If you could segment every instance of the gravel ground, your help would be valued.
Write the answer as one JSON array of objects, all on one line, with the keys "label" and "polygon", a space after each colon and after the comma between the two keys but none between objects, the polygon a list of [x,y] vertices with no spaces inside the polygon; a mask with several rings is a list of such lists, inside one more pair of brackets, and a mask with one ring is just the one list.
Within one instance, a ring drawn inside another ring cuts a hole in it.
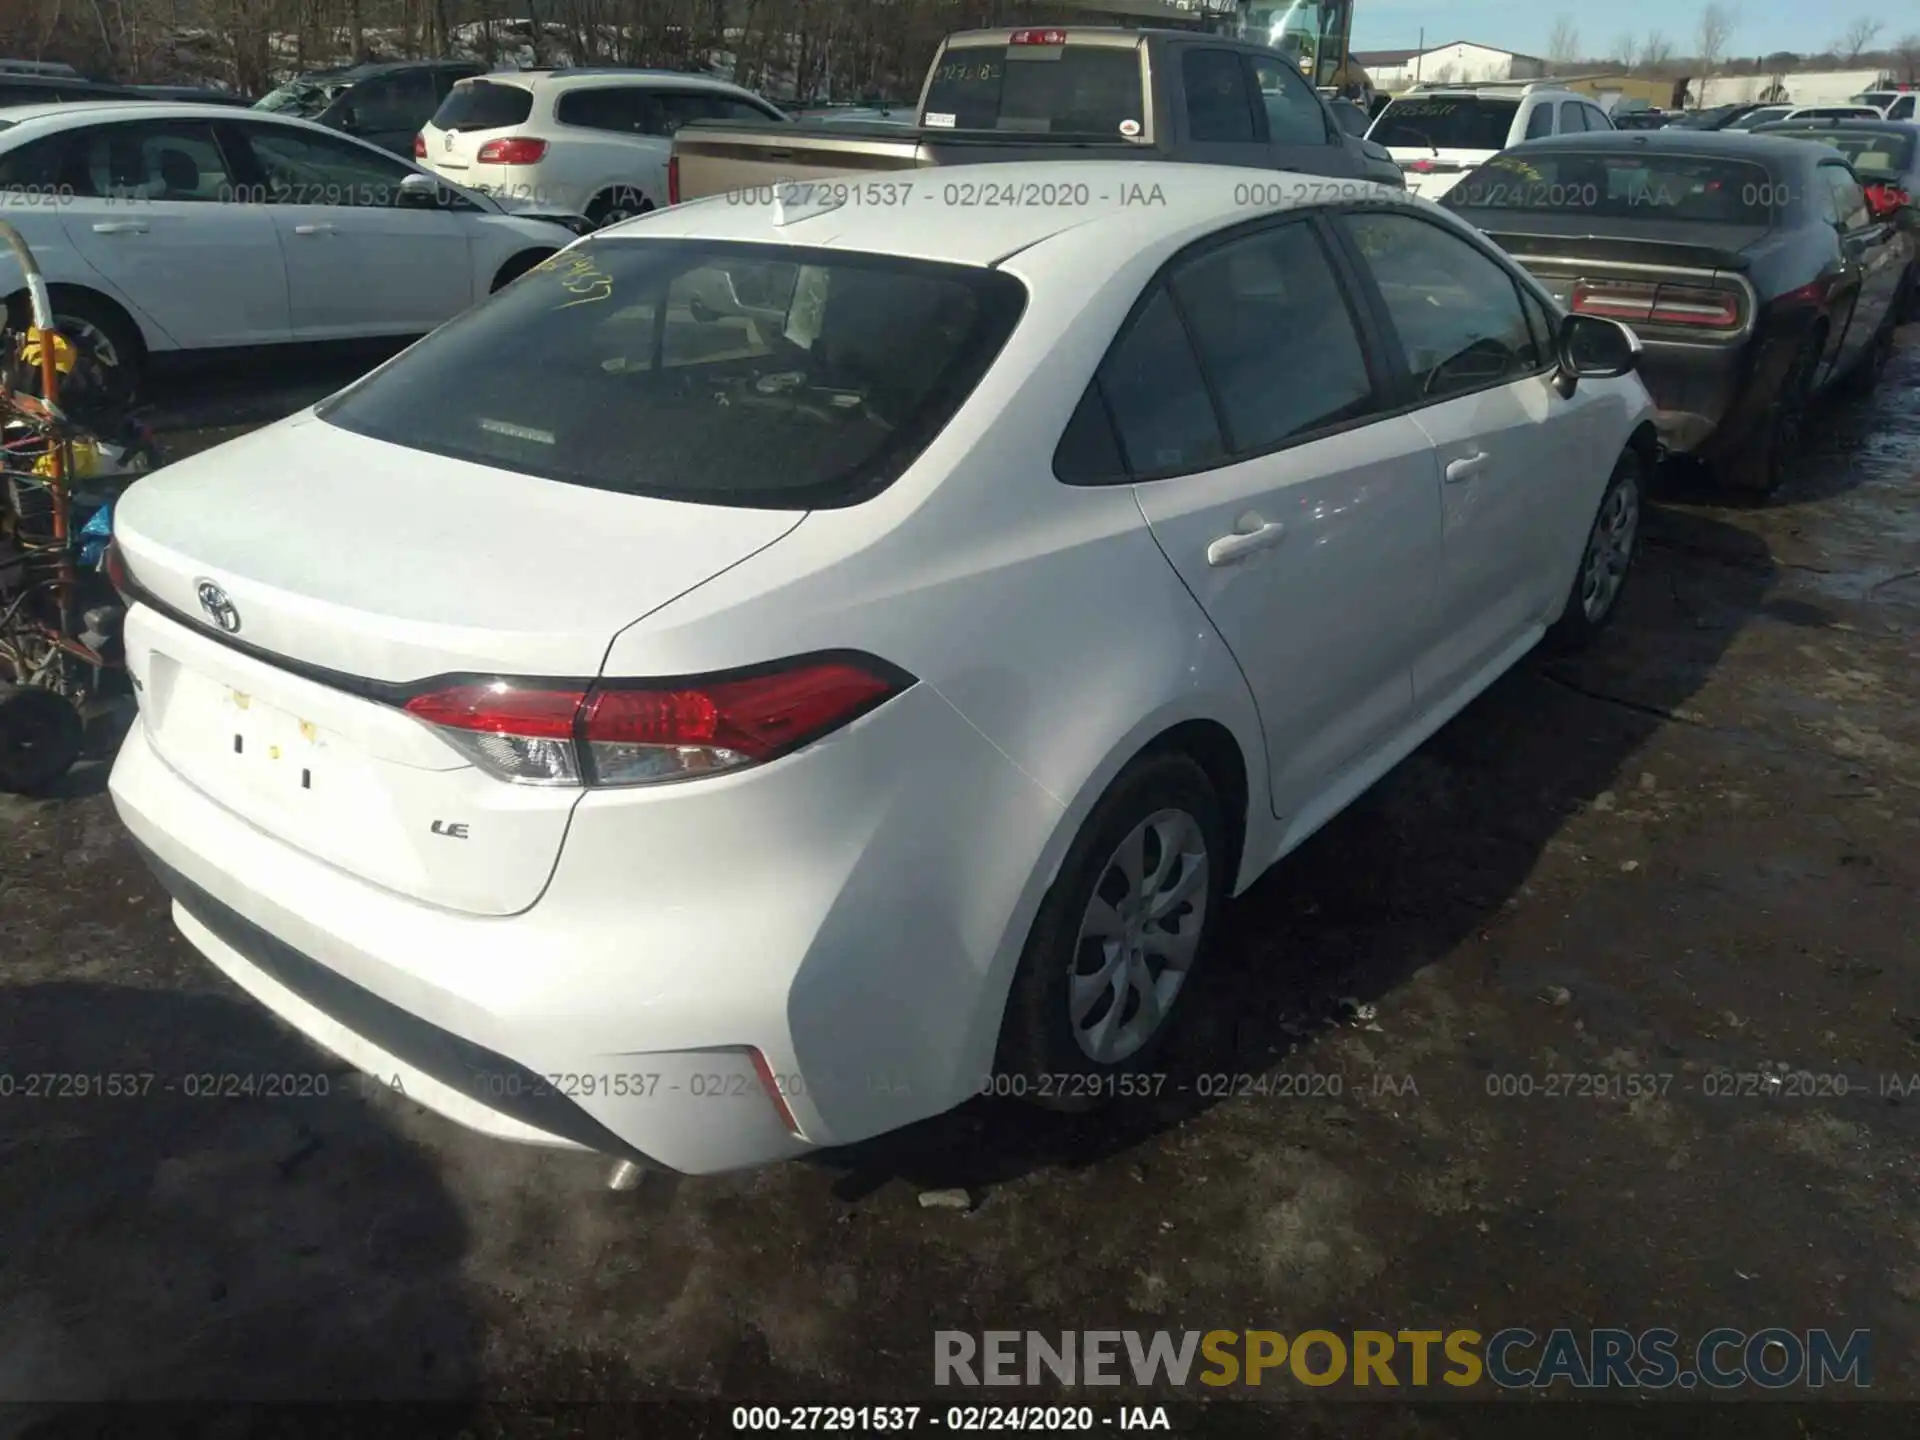
[{"label": "gravel ground", "polygon": [[[0,1070],[23,1072],[329,1071],[329,1098],[0,1100],[0,1399],[651,1398],[929,1402],[932,1329],[1639,1327],[1872,1329],[1875,1395],[1918,1399],[1920,1100],[1891,1093],[1920,1074],[1920,991],[1912,974],[1920,868],[1920,506],[1920,348],[1908,346],[1871,404],[1830,411],[1800,473],[1767,505],[1729,509],[1670,474],[1619,627],[1580,662],[1524,664],[1231,909],[1218,960],[1191,997],[1173,1090],[1072,1121],[992,1100],[819,1162],[608,1194],[600,1162],[494,1145],[364,1085],[255,1007],[174,935],[161,897],[121,837],[95,763],[51,801],[0,800]],[[165,417],[176,449],[203,445],[312,398],[313,385],[248,385],[183,395]],[[1293,1433],[1453,1434],[1452,1424],[1294,1389]],[[1655,1096],[1498,1095],[1503,1076],[1669,1075]],[[1199,1097],[1203,1074],[1340,1076],[1283,1093]],[[1740,1435],[1832,1433],[1782,1406],[1735,1406]],[[1719,1076],[1779,1069],[1831,1079],[1718,1095]],[[968,1187],[971,1211],[922,1207],[922,1190]],[[1700,1434],[1699,1407],[1651,1406],[1685,1422],[1663,1433]]]}]

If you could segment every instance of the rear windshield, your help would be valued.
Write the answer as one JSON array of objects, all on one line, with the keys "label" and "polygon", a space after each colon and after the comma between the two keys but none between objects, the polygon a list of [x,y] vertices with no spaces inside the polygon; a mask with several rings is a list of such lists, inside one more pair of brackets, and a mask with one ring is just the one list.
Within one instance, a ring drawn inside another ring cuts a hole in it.
[{"label": "rear windshield", "polygon": [[532,93],[522,87],[475,80],[456,84],[433,116],[431,123],[442,130],[468,130],[502,128],[519,125],[529,118],[532,105]]},{"label": "rear windshield", "polygon": [[1527,150],[1497,157],[1474,171],[1444,196],[1441,203],[1452,209],[1476,209],[1751,225],[1766,225],[1791,194],[1790,186],[1773,182],[1765,167],[1751,162],[1644,151],[1608,153]]},{"label": "rear windshield", "polygon": [[941,430],[987,370],[1024,309],[1025,289],[1013,277],[991,270],[832,251],[677,239],[611,238],[566,250],[321,407],[322,419],[354,433],[458,459],[605,490],[706,503],[801,509],[858,503],[891,482]]},{"label": "rear windshield", "polygon": [[925,101],[925,124],[963,129],[1111,135],[1138,133],[1146,120],[1139,52],[1135,46],[1067,45],[1062,47],[970,46],[947,49],[933,73]]},{"label": "rear windshield", "polygon": [[1769,129],[1765,135],[1804,139],[1826,145],[1846,155],[1861,178],[1868,182],[1905,172],[1913,163],[1916,145],[1912,134],[1876,131],[1848,131],[1825,127],[1791,128]]},{"label": "rear windshield", "polygon": [[1519,107],[1518,100],[1438,97],[1395,101],[1382,113],[1367,138],[1390,147],[1497,150],[1506,148]]}]

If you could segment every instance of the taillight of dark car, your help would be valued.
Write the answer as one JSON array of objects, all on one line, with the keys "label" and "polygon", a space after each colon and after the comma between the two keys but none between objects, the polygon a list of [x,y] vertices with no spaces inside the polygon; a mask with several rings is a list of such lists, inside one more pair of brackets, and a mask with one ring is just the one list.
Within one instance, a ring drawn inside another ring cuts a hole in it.
[{"label": "taillight of dark car", "polygon": [[1715,288],[1641,282],[1581,280],[1572,289],[1571,307],[1574,312],[1620,321],[1706,331],[1728,332],[1739,329],[1742,323],[1740,298],[1736,292]]},{"label": "taillight of dark car", "polygon": [[415,696],[405,703],[405,711],[433,727],[476,765],[500,779],[529,785],[624,787],[670,782],[747,768],[781,757],[851,723],[915,683],[913,677],[869,656],[836,654],[806,657],[747,672],[666,682],[600,681],[590,685],[493,678],[464,682]]},{"label": "taillight of dark car", "polygon": [[510,137],[486,141],[476,154],[476,164],[527,165],[538,163],[545,155],[547,144],[544,140],[522,137]]}]

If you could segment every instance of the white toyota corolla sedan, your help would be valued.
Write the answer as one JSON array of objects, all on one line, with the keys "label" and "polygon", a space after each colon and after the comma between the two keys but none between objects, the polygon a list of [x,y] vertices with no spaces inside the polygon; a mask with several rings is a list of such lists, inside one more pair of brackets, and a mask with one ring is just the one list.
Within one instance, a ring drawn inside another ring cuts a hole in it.
[{"label": "white toyota corolla sedan", "polygon": [[[142,711],[111,778],[116,807],[172,895],[180,929],[227,976],[313,1040],[430,1108],[499,1138],[577,1146],[685,1172],[719,1172],[863,1138],[948,1109],[988,1086],[1100,1097],[1155,1061],[1227,899],[1306,838],[1542,640],[1577,646],[1610,620],[1633,556],[1654,436],[1631,333],[1606,320],[1567,315],[1474,230],[1402,193],[1213,166],[1049,163],[894,185],[695,203],[600,232],[312,410],[159,472],[132,489],[116,514],[128,653]],[[728,314],[691,302],[720,289],[738,302]]]}]

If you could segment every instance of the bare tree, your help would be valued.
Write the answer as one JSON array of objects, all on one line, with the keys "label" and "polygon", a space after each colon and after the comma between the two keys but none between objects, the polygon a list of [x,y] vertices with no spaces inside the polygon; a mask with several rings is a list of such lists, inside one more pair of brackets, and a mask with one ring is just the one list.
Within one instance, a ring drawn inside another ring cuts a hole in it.
[{"label": "bare tree", "polygon": [[1857,63],[1860,57],[1872,44],[1883,28],[1883,22],[1867,16],[1858,16],[1851,21],[1833,47],[1835,52],[1849,65]]},{"label": "bare tree", "polygon": [[1631,72],[1635,67],[1639,53],[1638,41],[1632,32],[1624,32],[1615,39],[1612,54],[1623,71]]},{"label": "bare tree", "polygon": [[1899,62],[1903,81],[1909,84],[1915,83],[1917,75],[1920,75],[1920,33],[1910,33],[1901,37],[1892,47],[1892,53]]},{"label": "bare tree", "polygon": [[1547,57],[1556,68],[1569,64],[1577,57],[1579,48],[1579,32],[1571,17],[1563,14],[1555,19],[1547,41]]},{"label": "bare tree", "polygon": [[1713,0],[1701,9],[1696,34],[1696,53],[1703,79],[1711,76],[1725,56],[1734,26],[1735,14],[1731,7]]},{"label": "bare tree", "polygon": [[1663,32],[1656,30],[1649,32],[1642,46],[1641,57],[1643,67],[1650,71],[1656,71],[1670,63],[1674,52],[1674,44]]}]

